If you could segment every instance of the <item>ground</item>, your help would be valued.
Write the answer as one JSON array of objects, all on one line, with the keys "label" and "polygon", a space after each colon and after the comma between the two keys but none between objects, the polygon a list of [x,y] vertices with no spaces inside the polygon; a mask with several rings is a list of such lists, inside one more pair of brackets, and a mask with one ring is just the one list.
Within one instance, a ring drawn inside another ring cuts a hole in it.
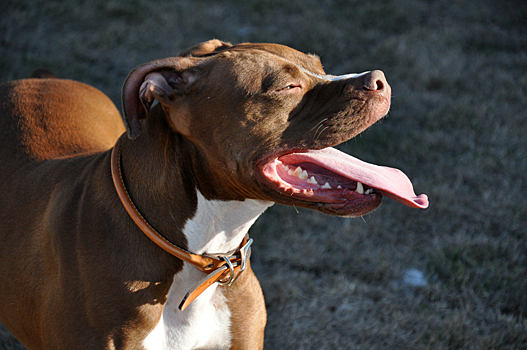
[{"label": "ground", "polygon": [[[80,80],[101,89],[120,105],[120,88],[129,71],[143,62],[170,56],[201,41],[216,38],[231,42],[277,42],[320,56],[327,73],[336,74],[382,69],[393,89],[392,107],[388,116],[361,135],[340,147],[362,160],[403,169],[413,181],[416,192],[429,194],[430,206],[427,210],[411,209],[387,199],[379,209],[361,219],[344,219],[295,208],[276,205],[260,218],[250,232],[255,240],[252,263],[263,287],[268,310],[265,349],[527,349],[527,200],[527,141],[527,2],[517,1],[331,0],[249,0],[209,1],[85,0],[56,1],[6,0],[0,6],[0,83],[26,77],[36,67],[48,67],[60,77]],[[0,327],[0,349],[23,349]]]}]

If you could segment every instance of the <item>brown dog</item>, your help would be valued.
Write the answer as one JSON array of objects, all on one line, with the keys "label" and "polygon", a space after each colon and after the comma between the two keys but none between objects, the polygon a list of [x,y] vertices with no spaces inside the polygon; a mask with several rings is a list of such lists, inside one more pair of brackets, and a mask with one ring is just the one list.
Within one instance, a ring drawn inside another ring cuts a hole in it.
[{"label": "brown dog", "polygon": [[377,208],[384,194],[412,207],[427,207],[426,195],[416,197],[406,176],[399,171],[364,163],[329,147],[354,137],[387,113],[390,103],[390,88],[380,71],[338,77],[325,75],[318,58],[275,44],[242,44],[233,46],[214,40],[190,48],[176,57],[148,63],[132,70],[123,87],[123,118],[129,138],[123,138],[110,150],[124,129],[118,111],[104,94],[82,83],[55,79],[27,79],[0,86],[0,155],[2,180],[0,184],[0,320],[28,349],[262,349],[266,314],[261,288],[249,265],[250,243],[245,237],[250,226],[264,210],[275,202],[319,210],[329,214],[359,216]]}]

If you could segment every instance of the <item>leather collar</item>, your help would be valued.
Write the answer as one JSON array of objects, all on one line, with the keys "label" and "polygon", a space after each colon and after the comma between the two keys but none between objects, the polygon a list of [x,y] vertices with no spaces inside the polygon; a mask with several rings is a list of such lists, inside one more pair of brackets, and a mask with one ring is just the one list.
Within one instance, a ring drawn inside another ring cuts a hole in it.
[{"label": "leather collar", "polygon": [[230,252],[223,254],[195,254],[175,245],[169,241],[154,229],[139,212],[132,200],[126,188],[122,174],[121,163],[121,141],[125,134],[123,134],[117,141],[112,151],[111,158],[111,170],[113,182],[119,197],[124,207],[132,219],[145,235],[157,245],[167,252],[183,261],[191,264],[207,275],[187,293],[179,306],[179,310],[183,310],[204,291],[210,286],[217,282],[222,285],[232,285],[242,272],[243,272],[250,257],[252,240],[246,235],[238,248]]}]

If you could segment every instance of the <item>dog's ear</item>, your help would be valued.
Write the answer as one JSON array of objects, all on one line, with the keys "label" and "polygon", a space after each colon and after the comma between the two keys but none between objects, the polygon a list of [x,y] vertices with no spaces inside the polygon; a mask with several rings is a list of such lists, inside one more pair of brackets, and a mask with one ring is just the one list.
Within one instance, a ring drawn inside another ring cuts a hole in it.
[{"label": "dog's ear", "polygon": [[216,39],[214,39],[196,45],[189,48],[179,53],[178,57],[204,57],[208,56],[213,55],[219,52],[232,47],[231,43],[227,43]]},{"label": "dog's ear", "polygon": [[190,69],[196,66],[201,57],[207,57],[232,47],[231,44],[214,39],[194,46],[180,53],[178,57],[165,59],[151,62],[142,65],[133,70],[128,76],[124,83],[122,92],[123,120],[129,137],[132,139],[136,138],[142,132],[142,121],[147,118],[149,110],[155,98],[160,102],[166,101],[172,97],[174,93],[180,93],[195,80],[197,73],[197,69]]},{"label": "dog's ear", "polygon": [[130,139],[134,139],[139,136],[142,130],[142,121],[146,119],[154,99],[160,102],[167,101],[175,94],[180,93],[195,80],[196,73],[196,69],[192,69],[196,64],[196,59],[177,57],[150,62],[142,65],[134,69],[128,76],[123,86],[122,93],[123,120]]}]

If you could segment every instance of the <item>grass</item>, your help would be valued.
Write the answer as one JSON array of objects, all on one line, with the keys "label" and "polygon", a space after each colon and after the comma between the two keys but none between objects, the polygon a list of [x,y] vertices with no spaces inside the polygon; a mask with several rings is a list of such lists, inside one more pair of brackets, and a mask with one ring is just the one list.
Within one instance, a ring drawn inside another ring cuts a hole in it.
[{"label": "grass", "polygon": [[[266,296],[269,317],[265,349],[527,349],[527,200],[527,149],[524,136],[527,130],[527,5],[518,1],[435,1],[413,0],[393,1],[297,0],[161,1],[131,0],[55,1],[37,2],[23,0],[0,4],[0,83],[26,76],[39,65],[53,69],[58,76],[85,81],[106,92],[119,106],[120,88],[128,72],[140,63],[172,55],[194,44],[214,37],[233,42],[279,42],[320,56],[327,72],[337,74],[382,68],[393,90],[392,107],[388,117],[340,148],[366,161],[397,167],[407,172],[418,192],[429,194],[431,205],[426,211],[411,209],[389,200],[362,219],[343,219],[301,209],[273,206],[250,231],[255,240],[253,264]],[[413,268],[423,272],[428,284],[417,288],[405,282],[404,275]],[[4,330],[0,330],[0,349],[21,349]]]}]

